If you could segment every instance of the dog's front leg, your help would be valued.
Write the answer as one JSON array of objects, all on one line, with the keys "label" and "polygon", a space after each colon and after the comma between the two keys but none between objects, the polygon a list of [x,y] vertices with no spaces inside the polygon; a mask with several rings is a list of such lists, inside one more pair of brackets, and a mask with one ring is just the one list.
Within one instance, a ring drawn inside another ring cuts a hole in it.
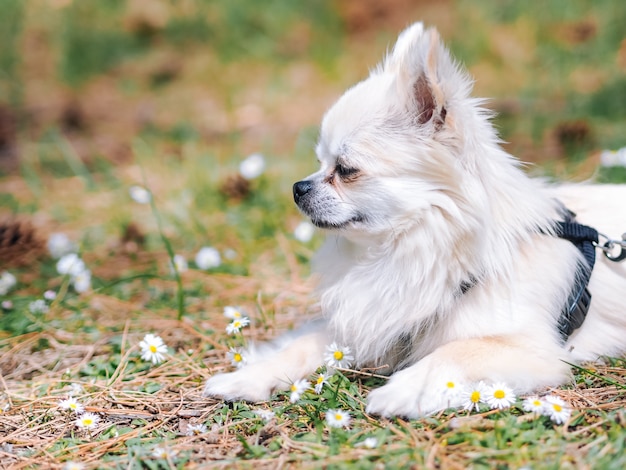
[{"label": "dog's front leg", "polygon": [[569,376],[569,367],[559,359],[563,356],[563,351],[556,343],[541,347],[529,337],[494,336],[490,337],[453,341],[440,347],[411,366],[392,375],[388,383],[382,387],[371,392],[368,398],[367,413],[385,416],[401,416],[415,418],[428,415],[447,408],[461,406],[463,401],[461,396],[446,393],[448,383],[452,382],[457,386],[467,385],[482,380],[488,383],[503,382],[519,393],[531,392],[541,387],[562,384]]},{"label": "dog's front leg", "polygon": [[277,389],[288,389],[291,383],[307,376],[315,371],[323,362],[323,356],[326,343],[325,325],[318,323],[301,332],[297,332],[280,339],[273,345],[266,345],[260,349],[265,351],[251,363],[232,373],[217,374],[208,380],[203,391],[203,395],[217,397],[230,401],[242,400],[256,402],[268,400],[272,392]]}]

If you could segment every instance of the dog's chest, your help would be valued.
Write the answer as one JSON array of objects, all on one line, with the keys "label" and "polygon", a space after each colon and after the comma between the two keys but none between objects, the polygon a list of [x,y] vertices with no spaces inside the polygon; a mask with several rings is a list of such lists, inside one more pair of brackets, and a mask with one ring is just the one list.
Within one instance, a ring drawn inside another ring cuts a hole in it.
[{"label": "dog's chest", "polygon": [[354,351],[357,367],[375,367],[388,366],[389,370],[396,370],[405,364],[429,353],[431,348],[429,336],[436,328],[436,316],[432,310],[425,314],[426,308],[419,309],[419,300],[410,292],[404,292],[397,286],[393,289],[381,289],[371,285],[369,289],[363,289],[347,297],[341,294],[347,287],[329,291],[323,297],[323,310],[329,313],[329,324],[333,340],[350,347]]}]

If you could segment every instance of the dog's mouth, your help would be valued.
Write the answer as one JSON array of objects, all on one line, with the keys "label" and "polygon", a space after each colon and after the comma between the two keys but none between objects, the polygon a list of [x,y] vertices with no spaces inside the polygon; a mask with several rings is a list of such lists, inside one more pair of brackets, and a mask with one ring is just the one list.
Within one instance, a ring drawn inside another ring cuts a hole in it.
[{"label": "dog's mouth", "polygon": [[314,225],[323,229],[338,230],[346,228],[351,225],[358,224],[365,222],[367,218],[361,213],[353,210],[351,211],[341,210],[337,209],[338,203],[335,199],[324,193],[320,194],[315,189],[314,183],[310,180],[303,180],[294,184],[293,189],[294,200],[300,211],[309,217]]},{"label": "dog's mouth", "polygon": [[312,223],[316,226],[320,228],[325,229],[336,230],[343,229],[352,224],[356,224],[365,222],[365,217],[361,214],[356,214],[355,216],[347,220],[340,222],[333,222],[325,220],[315,218],[311,218]]}]

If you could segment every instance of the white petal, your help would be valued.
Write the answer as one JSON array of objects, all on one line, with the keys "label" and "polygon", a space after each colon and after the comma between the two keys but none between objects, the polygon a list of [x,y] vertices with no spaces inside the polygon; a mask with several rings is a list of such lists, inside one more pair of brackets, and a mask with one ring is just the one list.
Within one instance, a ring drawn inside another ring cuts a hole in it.
[{"label": "white petal", "polygon": [[256,178],[262,174],[265,168],[265,161],[264,156],[258,153],[254,153],[241,162],[239,168],[240,173],[242,177],[249,180]]}]

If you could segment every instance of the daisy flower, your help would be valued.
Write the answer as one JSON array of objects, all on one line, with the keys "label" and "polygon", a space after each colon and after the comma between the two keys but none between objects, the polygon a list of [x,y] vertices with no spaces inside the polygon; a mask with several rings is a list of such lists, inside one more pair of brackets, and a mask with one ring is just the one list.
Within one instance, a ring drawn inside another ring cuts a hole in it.
[{"label": "daisy flower", "polygon": [[129,187],[129,194],[132,199],[136,202],[140,204],[146,204],[150,203],[151,199],[151,194],[145,187],[134,185]]},{"label": "daisy flower", "polygon": [[321,394],[324,385],[327,385],[328,383],[329,374],[320,373],[317,378],[315,382],[314,390],[317,395]]},{"label": "daisy flower", "polygon": [[324,358],[327,366],[335,368],[349,368],[354,358],[351,353],[351,349],[347,346],[339,347],[334,341],[331,345],[327,346],[326,351]]},{"label": "daisy flower", "polygon": [[171,273],[174,274],[177,272],[180,273],[186,272],[188,269],[188,265],[187,261],[183,255],[177,254],[173,258],[173,263],[171,259],[169,263]]},{"label": "daisy flower", "polygon": [[293,233],[294,237],[299,241],[303,243],[308,243],[312,239],[315,232],[315,227],[310,222],[306,221],[301,221],[295,229]]},{"label": "daisy flower", "polygon": [[232,320],[239,319],[246,317],[238,307],[229,306],[225,306],[227,307],[224,307],[224,313],[223,311],[224,316]]},{"label": "daisy flower", "polygon": [[254,153],[249,156],[239,164],[239,171],[242,177],[248,180],[254,179],[260,176],[263,172],[265,168],[265,160],[263,155],[259,153]]},{"label": "daisy flower", "polygon": [[47,243],[47,247],[50,254],[53,258],[57,259],[67,254],[77,251],[77,247],[75,243],[71,241],[67,235],[63,233],[52,233],[48,239]]},{"label": "daisy flower", "polygon": [[368,437],[362,441],[355,444],[354,447],[364,447],[369,449],[373,449],[377,447],[378,445],[378,439],[374,437]]},{"label": "daisy flower", "polygon": [[462,397],[463,401],[462,405],[464,409],[471,411],[474,409],[475,411],[479,411],[479,404],[485,400],[485,392],[486,388],[484,383],[481,381],[476,384],[472,384],[463,391]]},{"label": "daisy flower", "polygon": [[91,287],[91,272],[87,269],[83,260],[75,253],[69,253],[62,256],[57,263],[56,267],[59,274],[70,276],[70,280],[75,290],[79,293],[87,292]]},{"label": "daisy flower", "polygon": [[44,299],[50,301],[51,301],[55,300],[56,296],[56,292],[52,290],[46,290],[43,294]]},{"label": "daisy flower", "polygon": [[262,409],[253,410],[253,412],[261,419],[266,422],[271,420],[275,417],[275,413],[273,411],[269,410]]},{"label": "daisy flower", "polygon": [[239,319],[234,319],[226,328],[226,332],[231,335],[238,333],[239,333],[242,328],[248,326],[250,322],[248,318],[247,317],[243,317]]},{"label": "daisy flower", "polygon": [[326,422],[329,426],[334,428],[347,427],[350,425],[351,418],[348,412],[341,410],[337,410],[329,409],[326,413]]},{"label": "daisy flower", "polygon": [[30,312],[34,314],[46,313],[49,311],[49,307],[43,299],[39,299],[34,301],[30,302],[28,307]]},{"label": "daisy flower", "polygon": [[195,257],[195,264],[199,269],[206,270],[220,266],[221,262],[220,254],[218,250],[212,247],[202,247],[198,252]]},{"label": "daisy flower", "polygon": [[84,406],[81,404],[74,398],[70,396],[69,398],[64,400],[60,401],[58,406],[62,409],[72,411],[80,415],[84,410]]},{"label": "daisy flower", "polygon": [[15,276],[8,271],[4,271],[0,276],[0,295],[5,295],[16,285],[17,281]]},{"label": "daisy flower", "polygon": [[164,356],[167,352],[167,347],[164,343],[161,337],[151,334],[146,334],[143,339],[139,344],[141,351],[141,358],[146,361],[150,361],[154,364],[158,364],[164,360]]},{"label": "daisy flower", "polygon": [[617,166],[626,167],[626,147],[623,147],[617,150],[602,150],[600,157],[600,166],[611,167]]},{"label": "daisy flower", "polygon": [[176,456],[176,452],[172,451],[166,447],[164,447],[159,446],[154,448],[152,453],[151,454],[152,457],[159,459],[163,459],[165,460],[173,458]]},{"label": "daisy flower", "polygon": [[82,470],[86,467],[83,463],[75,461],[68,461],[62,466],[63,470]]},{"label": "daisy flower", "polygon": [[246,362],[246,359],[242,352],[241,348],[233,348],[232,346],[227,354],[228,359],[230,360],[231,364],[239,368],[243,366]]},{"label": "daisy flower", "polygon": [[86,412],[79,416],[75,422],[76,426],[80,428],[87,429],[91,429],[95,428],[100,420],[100,418],[96,413]]},{"label": "daisy flower", "polygon": [[533,412],[537,414],[542,414],[544,410],[544,401],[536,396],[530,396],[525,399],[522,404],[523,409],[528,412]]},{"label": "daisy flower", "polygon": [[91,271],[87,269],[83,269],[81,272],[73,276],[71,280],[73,284],[74,290],[79,293],[84,293],[91,289]]},{"label": "daisy flower", "polygon": [[552,421],[558,424],[564,424],[569,418],[571,414],[571,410],[566,404],[563,400],[558,397],[552,395],[544,397],[544,407],[543,414],[550,417]]},{"label": "daisy flower", "polygon": [[301,379],[292,383],[289,389],[290,393],[290,403],[294,403],[299,400],[301,396],[306,390],[310,388],[310,383],[305,379]]},{"label": "daisy flower", "polygon": [[516,397],[511,388],[503,383],[496,383],[491,386],[486,388],[484,392],[484,399],[491,408],[492,409],[501,409],[508,408],[516,401]]},{"label": "daisy flower", "polygon": [[184,433],[188,436],[191,436],[203,434],[207,432],[207,427],[203,424],[199,423],[201,424],[188,424],[186,433]]},{"label": "daisy flower", "polygon": [[59,274],[64,275],[76,276],[86,269],[84,261],[75,253],[69,253],[62,256],[56,264],[56,268]]},{"label": "daisy flower", "polygon": [[459,383],[454,381],[450,380],[444,384],[443,389],[443,395],[448,398],[448,404],[452,400],[459,397],[462,393],[462,388]]}]

